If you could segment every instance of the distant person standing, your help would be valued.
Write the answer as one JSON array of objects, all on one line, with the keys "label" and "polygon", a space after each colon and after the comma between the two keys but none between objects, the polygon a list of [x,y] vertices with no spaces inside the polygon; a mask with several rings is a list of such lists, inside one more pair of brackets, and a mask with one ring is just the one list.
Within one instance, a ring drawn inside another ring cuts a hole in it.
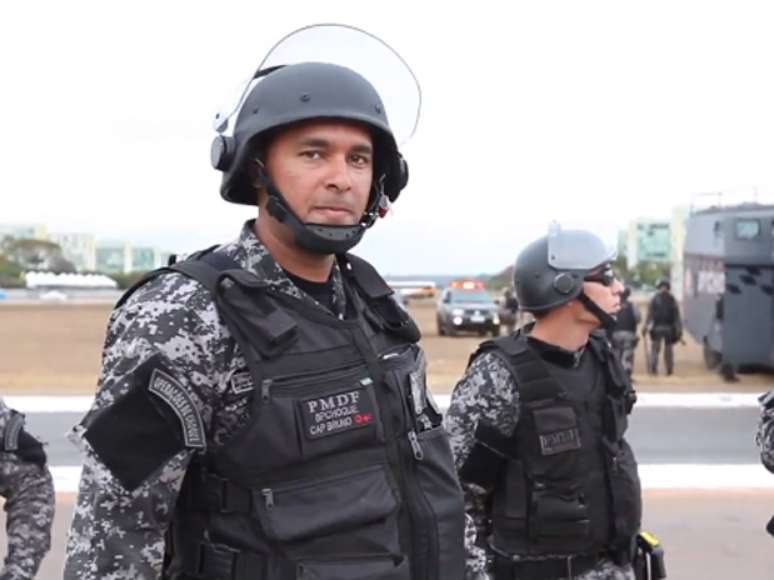
[{"label": "distant person standing", "polygon": [[649,363],[649,373],[657,374],[658,363],[662,342],[664,347],[664,362],[667,375],[672,375],[674,367],[673,344],[679,341],[682,337],[682,324],[678,304],[671,292],[671,284],[665,277],[657,281],[657,292],[650,301],[648,308],[645,324],[643,328],[643,337],[649,331],[652,343]]},{"label": "distant person standing", "polygon": [[641,316],[638,309],[629,299],[631,292],[630,288],[626,287],[620,296],[621,302],[621,306],[616,318],[616,324],[611,333],[611,341],[614,353],[621,362],[622,366],[630,378],[633,372],[634,364],[635,350],[638,342],[637,331],[637,327],[641,321]]},{"label": "distant person standing", "polygon": [[43,558],[50,548],[50,535],[55,509],[55,499],[52,478],[46,466],[46,456],[40,442],[24,430],[24,415],[11,409],[0,398],[0,495],[5,499],[7,548],[4,564],[0,571],[0,580],[26,580],[34,578]]},{"label": "distant person standing", "polygon": [[503,298],[503,306],[501,315],[501,319],[506,328],[507,334],[512,334],[518,325],[519,309],[519,303],[514,291],[510,288],[508,288],[504,291]]}]

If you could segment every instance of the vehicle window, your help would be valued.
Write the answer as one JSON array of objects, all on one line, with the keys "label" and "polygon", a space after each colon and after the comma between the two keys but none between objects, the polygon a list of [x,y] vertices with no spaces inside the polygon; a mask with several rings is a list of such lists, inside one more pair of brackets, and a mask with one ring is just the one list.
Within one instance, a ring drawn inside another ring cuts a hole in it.
[{"label": "vehicle window", "polygon": [[755,219],[740,219],[736,221],[736,237],[739,239],[748,240],[753,239],[759,236],[761,228],[759,220]]},{"label": "vehicle window", "polygon": [[460,289],[451,289],[450,292],[451,301],[456,302],[492,303],[492,299],[488,293],[484,290],[478,289],[474,290]]}]

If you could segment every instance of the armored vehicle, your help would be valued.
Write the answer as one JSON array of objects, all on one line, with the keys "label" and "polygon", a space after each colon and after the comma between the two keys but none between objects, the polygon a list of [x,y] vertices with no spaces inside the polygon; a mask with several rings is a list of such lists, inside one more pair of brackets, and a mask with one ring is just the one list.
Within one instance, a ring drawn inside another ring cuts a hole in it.
[{"label": "armored vehicle", "polygon": [[714,207],[694,213],[688,218],[684,250],[684,291],[683,295],[684,325],[694,338],[703,345],[705,362],[708,368],[720,368],[728,379],[741,367],[774,367],[774,205],[742,204],[728,207]]}]

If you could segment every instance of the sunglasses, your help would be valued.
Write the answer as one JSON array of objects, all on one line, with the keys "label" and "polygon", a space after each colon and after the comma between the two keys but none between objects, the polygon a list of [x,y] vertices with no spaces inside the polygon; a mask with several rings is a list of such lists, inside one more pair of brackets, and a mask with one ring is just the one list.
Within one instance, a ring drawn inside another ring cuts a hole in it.
[{"label": "sunglasses", "polygon": [[584,281],[596,283],[599,283],[607,287],[609,287],[613,285],[616,279],[615,275],[611,267],[607,267],[599,272],[588,276],[584,278]]}]

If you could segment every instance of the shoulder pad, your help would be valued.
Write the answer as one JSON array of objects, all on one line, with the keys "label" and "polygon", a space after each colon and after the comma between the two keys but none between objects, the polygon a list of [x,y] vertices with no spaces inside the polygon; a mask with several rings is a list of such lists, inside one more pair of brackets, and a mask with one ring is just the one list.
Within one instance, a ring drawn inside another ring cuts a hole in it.
[{"label": "shoulder pad", "polygon": [[363,259],[352,254],[346,254],[343,258],[343,266],[361,289],[369,298],[376,299],[387,297],[394,293],[374,267],[369,263]]}]

